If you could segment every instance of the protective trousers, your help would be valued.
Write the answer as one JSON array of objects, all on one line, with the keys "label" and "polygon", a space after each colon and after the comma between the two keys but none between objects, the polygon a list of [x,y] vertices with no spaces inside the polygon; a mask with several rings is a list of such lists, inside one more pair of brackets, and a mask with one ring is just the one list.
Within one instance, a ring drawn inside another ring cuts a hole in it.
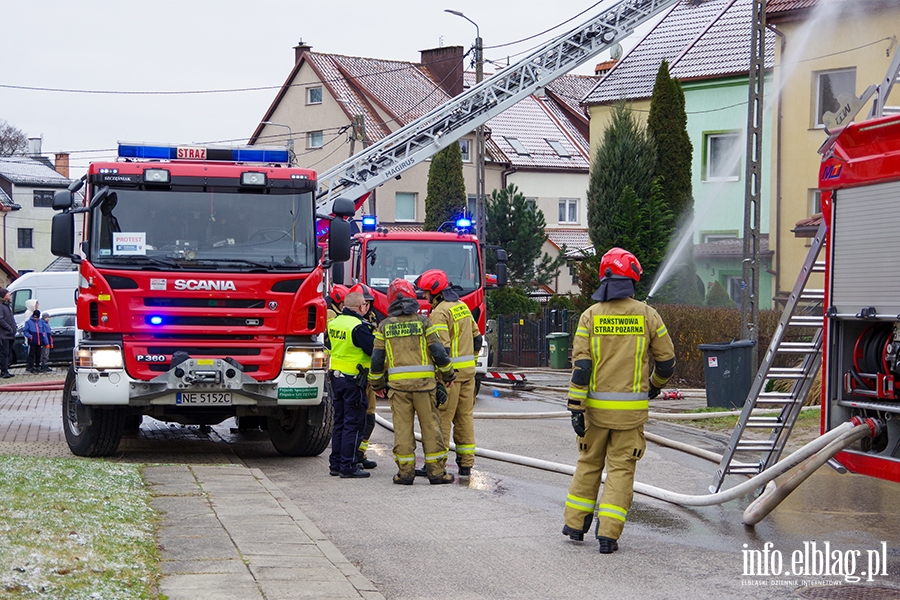
[{"label": "protective trousers", "polygon": [[447,402],[439,408],[441,419],[443,439],[448,446],[451,439],[451,425],[452,427],[452,439],[456,446],[456,463],[462,467],[473,467],[476,447],[473,416],[475,396],[475,378],[464,381],[457,379],[447,388],[448,396]]},{"label": "protective trousers", "polygon": [[366,415],[366,420],[358,450],[357,456],[358,462],[362,462],[366,457],[370,437],[373,431],[376,422],[375,418],[376,408],[376,397],[375,392],[369,384],[366,391],[367,404]]},{"label": "protective trousers", "polygon": [[[646,445],[642,426],[633,429],[617,430],[593,426],[589,423],[583,438],[578,438],[579,454],[576,470],[569,488],[564,514],[565,523],[568,527],[585,532],[589,530],[594,513],[598,516],[596,536],[617,540],[621,535],[633,498],[633,486],[636,463],[643,456]],[[597,499],[605,463],[607,478],[598,504]]]},{"label": "protective trousers", "polygon": [[414,417],[418,417],[425,457],[425,469],[429,478],[439,477],[445,473],[447,450],[442,436],[440,416],[435,403],[435,391],[405,391],[390,389],[388,393],[394,428],[394,442],[393,453],[401,478],[415,478],[415,455],[416,443],[414,435]]},{"label": "protective trousers", "polygon": [[331,376],[332,397],[334,409],[334,424],[332,438],[332,450],[329,457],[330,469],[345,474],[351,473],[357,469],[357,448],[361,440],[365,423],[366,400],[365,396],[352,377],[337,377]]}]

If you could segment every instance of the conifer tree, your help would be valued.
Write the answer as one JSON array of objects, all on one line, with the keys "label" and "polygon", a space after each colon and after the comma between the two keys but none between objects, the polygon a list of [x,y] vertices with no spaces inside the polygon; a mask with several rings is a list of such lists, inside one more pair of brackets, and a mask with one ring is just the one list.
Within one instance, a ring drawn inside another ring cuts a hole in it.
[{"label": "conifer tree", "polygon": [[467,206],[467,198],[464,179],[462,158],[459,144],[453,143],[446,148],[435,154],[432,159],[428,174],[427,193],[425,201],[425,217],[423,229],[427,231],[436,231],[444,222],[454,221],[465,213]]}]

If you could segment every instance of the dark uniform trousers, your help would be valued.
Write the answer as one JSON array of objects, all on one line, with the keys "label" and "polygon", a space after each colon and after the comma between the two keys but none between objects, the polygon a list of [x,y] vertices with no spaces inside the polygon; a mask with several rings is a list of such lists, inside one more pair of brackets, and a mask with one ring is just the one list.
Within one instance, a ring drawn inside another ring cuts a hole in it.
[{"label": "dark uniform trousers", "polygon": [[445,473],[447,450],[441,431],[441,420],[436,404],[436,390],[424,391],[407,391],[388,389],[388,395],[395,433],[394,455],[401,478],[415,478],[415,453],[416,445],[414,427],[414,418],[418,416],[423,448],[425,455],[425,469],[429,478],[439,477]]},{"label": "dark uniform trousers", "polygon": [[[584,437],[578,439],[579,455],[576,472],[569,489],[564,515],[566,525],[575,530],[587,531],[595,513],[598,517],[596,536],[618,539],[622,533],[633,498],[633,486],[636,463],[643,456],[646,445],[642,427],[620,430],[598,427],[588,423]],[[607,475],[599,505],[597,499],[605,460]]]},{"label": "dark uniform trousers", "polygon": [[332,439],[332,451],[329,458],[330,469],[345,474],[353,472],[357,467],[357,449],[362,439],[365,422],[367,399],[363,390],[358,386],[353,376],[335,376],[331,374],[330,378],[334,412],[334,425]]}]

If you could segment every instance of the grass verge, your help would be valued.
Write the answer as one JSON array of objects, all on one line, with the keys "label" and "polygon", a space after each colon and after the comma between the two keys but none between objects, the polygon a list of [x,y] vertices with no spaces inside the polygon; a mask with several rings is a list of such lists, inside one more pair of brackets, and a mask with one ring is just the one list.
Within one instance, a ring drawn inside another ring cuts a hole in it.
[{"label": "grass verge", "polygon": [[127,599],[156,599],[159,557],[154,535],[156,515],[150,504],[150,495],[143,482],[139,465],[109,463],[102,460],[50,459],[1,455],[0,460],[0,598]]},{"label": "grass verge", "polygon": [[[672,422],[703,429],[710,431],[730,431],[734,429],[738,421],[740,415],[730,415],[730,416],[691,420],[673,420]],[[801,411],[793,430],[818,429],[820,424],[820,410],[819,409]],[[682,412],[688,413],[721,412],[727,410],[720,407],[705,407]],[[775,417],[779,416],[780,412],[766,412],[758,416]],[[767,434],[769,430],[765,430]]]}]

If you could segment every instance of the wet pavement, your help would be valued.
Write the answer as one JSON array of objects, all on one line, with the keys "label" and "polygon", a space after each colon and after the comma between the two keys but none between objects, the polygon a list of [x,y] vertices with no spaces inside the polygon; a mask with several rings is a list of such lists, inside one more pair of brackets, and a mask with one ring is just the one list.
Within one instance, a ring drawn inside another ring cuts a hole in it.
[{"label": "wet pavement", "polygon": [[[478,456],[472,478],[434,487],[421,480],[411,487],[392,485],[391,431],[376,427],[369,455],[380,463],[368,480],[341,480],[328,475],[327,457],[287,458],[277,455],[264,432],[234,432],[228,422],[208,430],[164,424],[147,418],[138,434],[124,439],[114,460],[143,463],[162,519],[159,535],[163,558],[161,591],[171,598],[278,598],[321,597],[406,598],[700,598],[875,598],[900,597],[900,505],[896,501],[899,484],[821,469],[754,529],[741,525],[741,513],[752,498],[746,497],[719,506],[688,508],[637,495],[617,554],[600,556],[593,541],[574,544],[561,535],[562,509],[570,476]],[[59,392],[0,392],[0,452],[69,457],[61,431]],[[476,422],[478,447],[574,466],[577,452],[567,418],[479,418]],[[493,417],[564,411],[567,372],[529,371],[530,392],[483,386],[475,411]],[[638,464],[638,481],[687,494],[706,494],[715,464],[650,443],[645,458]],[[646,430],[719,453],[731,432],[704,432],[680,423],[652,420]],[[706,405],[701,392],[685,391],[685,400],[653,402],[652,412],[665,412]],[[839,566],[826,573],[812,561],[826,546]],[[883,561],[876,576],[861,575],[875,559]],[[796,559],[801,575],[786,572]]]}]

